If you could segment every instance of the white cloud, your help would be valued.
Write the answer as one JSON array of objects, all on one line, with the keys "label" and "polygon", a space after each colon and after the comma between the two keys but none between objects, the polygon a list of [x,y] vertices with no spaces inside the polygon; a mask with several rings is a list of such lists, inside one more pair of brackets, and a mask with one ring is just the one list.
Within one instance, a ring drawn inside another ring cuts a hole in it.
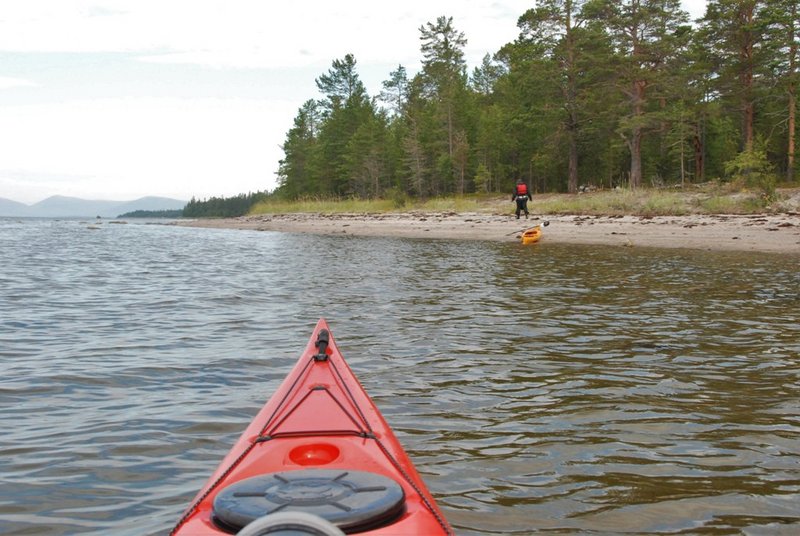
[{"label": "white cloud", "polygon": [[[382,4],[369,0],[274,2],[264,0],[29,0],[4,3],[0,24],[0,53],[18,53],[0,69],[0,148],[0,179],[0,197],[32,201],[56,194],[120,199],[145,195],[192,196],[228,195],[275,187],[274,176],[282,153],[279,148],[302,101],[319,97],[312,81],[347,53],[355,54],[360,75],[373,96],[398,63],[415,73],[420,63],[419,27],[441,16],[453,16],[455,27],[467,36],[466,58],[471,68],[517,36],[516,19],[536,4],[529,0],[439,0],[408,0],[399,4]],[[131,58],[162,65],[183,64],[193,68],[136,70],[126,61]],[[702,15],[705,0],[683,0],[694,17]],[[63,52],[83,61],[75,73],[65,66]],[[220,99],[198,98],[199,94],[224,96]],[[202,72],[202,91],[197,90],[198,72]],[[159,95],[152,97],[121,98],[125,95]],[[88,93],[102,98],[88,100]],[[139,78],[145,70],[151,78]]]},{"label": "white cloud", "polygon": [[[294,113],[281,102],[204,99],[140,99],[120,100],[109,99],[74,102],[67,106],[57,104],[0,108],[0,146],[5,147],[0,156],[0,169],[25,171],[5,175],[5,187],[20,187],[19,175],[23,174],[28,187],[41,195],[36,200],[55,194],[97,197],[97,193],[119,198],[158,195],[186,198],[189,193],[202,197],[213,195],[230,195],[272,187],[275,165],[281,155],[279,148],[266,146],[267,131],[272,123],[289,124]],[[15,196],[13,192],[0,192],[0,196],[19,200],[37,197],[30,193]],[[42,181],[30,180],[38,174]]]},{"label": "white cloud", "polygon": [[36,87],[38,84],[32,81],[25,79],[21,78],[7,77],[0,77],[0,90],[5,89],[15,88],[22,87]]},{"label": "white cloud", "polygon": [[418,27],[442,15],[452,15],[457,28],[465,32],[470,42],[467,52],[479,58],[514,38],[516,18],[532,5],[528,0],[515,0],[502,3],[447,0],[434,3],[424,0],[411,0],[387,9],[367,0],[350,0],[338,2],[296,2],[276,3],[259,0],[112,0],[100,1],[27,0],[5,10],[0,25],[0,50],[36,52],[152,52],[156,56],[150,60],[199,63],[208,65],[258,68],[326,63],[351,51],[362,62],[391,60],[398,63],[418,60]]}]

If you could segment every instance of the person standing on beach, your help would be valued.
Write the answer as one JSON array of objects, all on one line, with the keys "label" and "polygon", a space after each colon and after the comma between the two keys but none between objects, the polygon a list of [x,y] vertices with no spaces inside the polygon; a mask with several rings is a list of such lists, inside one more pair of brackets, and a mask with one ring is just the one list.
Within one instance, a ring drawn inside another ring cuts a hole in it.
[{"label": "person standing on beach", "polygon": [[529,212],[527,206],[528,200],[532,198],[528,187],[521,178],[518,179],[512,195],[512,201],[516,201],[516,218],[520,219],[520,213],[524,211],[525,217],[528,220]]}]

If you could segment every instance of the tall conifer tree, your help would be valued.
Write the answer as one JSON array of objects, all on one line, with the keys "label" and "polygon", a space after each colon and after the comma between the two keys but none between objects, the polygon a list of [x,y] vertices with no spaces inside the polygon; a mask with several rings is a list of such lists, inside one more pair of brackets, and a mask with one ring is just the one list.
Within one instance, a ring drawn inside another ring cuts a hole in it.
[{"label": "tall conifer tree", "polygon": [[644,137],[648,129],[654,126],[657,119],[652,113],[651,91],[657,86],[662,84],[673,54],[682,48],[679,42],[682,34],[681,27],[688,22],[688,15],[680,9],[680,0],[607,0],[605,15],[609,31],[619,59],[617,86],[626,99],[627,112],[620,120],[620,131],[630,152],[630,185],[635,188],[643,183],[642,153]]},{"label": "tall conifer tree", "polygon": [[455,175],[456,167],[454,160],[456,133],[459,129],[463,129],[463,119],[459,113],[459,99],[463,97],[467,88],[466,64],[463,50],[468,42],[464,34],[455,28],[452,17],[441,16],[433,23],[429,22],[419,28],[423,61],[422,80],[427,93],[434,100],[440,113],[443,117],[446,136],[446,153],[436,159],[441,163],[440,171],[449,171],[450,179]]}]

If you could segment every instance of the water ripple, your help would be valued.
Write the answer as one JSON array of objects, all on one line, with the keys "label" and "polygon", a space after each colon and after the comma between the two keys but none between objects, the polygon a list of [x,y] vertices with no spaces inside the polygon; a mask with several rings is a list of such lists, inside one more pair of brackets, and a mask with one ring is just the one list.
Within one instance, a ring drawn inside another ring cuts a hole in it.
[{"label": "water ripple", "polygon": [[164,534],[293,364],[318,316],[327,316],[348,361],[396,431],[459,534],[618,533],[790,534],[800,530],[800,321],[800,278],[795,257],[556,246],[525,248],[509,244],[312,236],[143,225],[102,225],[97,232],[76,221],[0,221],[0,355],[5,369],[0,389],[3,464],[0,473],[0,534]]}]

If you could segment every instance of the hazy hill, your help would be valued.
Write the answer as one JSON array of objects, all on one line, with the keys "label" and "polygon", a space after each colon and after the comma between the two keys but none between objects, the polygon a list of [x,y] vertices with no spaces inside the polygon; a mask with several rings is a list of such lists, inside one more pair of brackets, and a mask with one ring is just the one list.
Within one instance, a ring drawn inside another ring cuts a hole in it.
[{"label": "hazy hill", "polygon": [[65,218],[69,217],[92,218],[99,216],[106,218],[115,218],[121,214],[138,210],[152,211],[157,210],[175,210],[182,209],[188,202],[175,199],[149,196],[132,201],[87,200],[78,198],[61,196],[53,196],[32,205],[27,205],[10,200],[0,198],[0,216],[13,217],[58,217]]},{"label": "hazy hill", "polygon": [[24,216],[30,208],[28,205],[4,198],[0,198],[0,216],[6,216],[17,217]]},{"label": "hazy hill", "polygon": [[116,207],[121,203],[112,201],[86,200],[77,198],[58,196],[52,196],[31,206],[31,215],[38,217],[93,217],[97,216],[106,217],[115,217],[118,213]]}]

